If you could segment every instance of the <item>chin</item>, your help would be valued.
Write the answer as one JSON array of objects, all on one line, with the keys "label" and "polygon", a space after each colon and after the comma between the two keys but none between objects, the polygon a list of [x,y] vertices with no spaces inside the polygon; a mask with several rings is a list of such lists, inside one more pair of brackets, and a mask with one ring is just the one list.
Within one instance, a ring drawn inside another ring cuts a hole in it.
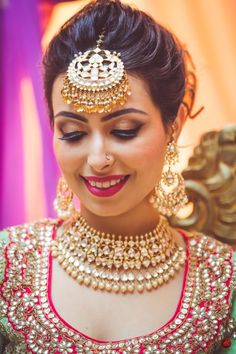
[{"label": "chin", "polygon": [[95,215],[102,217],[115,217],[121,215],[125,213],[131,209],[131,207],[127,208],[127,203],[126,205],[122,207],[123,206],[118,207],[117,204],[115,207],[114,202],[112,204],[108,206],[108,205],[99,205],[94,206],[84,204],[84,205],[87,210]]}]

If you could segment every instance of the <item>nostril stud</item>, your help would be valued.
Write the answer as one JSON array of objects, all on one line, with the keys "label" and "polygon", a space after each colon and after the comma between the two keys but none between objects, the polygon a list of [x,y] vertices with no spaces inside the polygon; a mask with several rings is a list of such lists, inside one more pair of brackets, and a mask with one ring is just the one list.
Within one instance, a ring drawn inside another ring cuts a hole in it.
[{"label": "nostril stud", "polygon": [[111,154],[107,153],[106,152],[105,156],[107,160],[111,160],[112,157]]}]

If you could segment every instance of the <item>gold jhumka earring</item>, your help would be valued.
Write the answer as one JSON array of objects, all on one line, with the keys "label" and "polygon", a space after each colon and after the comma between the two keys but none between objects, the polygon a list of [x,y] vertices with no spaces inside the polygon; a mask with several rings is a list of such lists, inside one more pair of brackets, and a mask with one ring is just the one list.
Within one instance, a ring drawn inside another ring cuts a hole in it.
[{"label": "gold jhumka earring", "polygon": [[164,165],[160,181],[155,187],[154,195],[151,196],[149,200],[153,205],[153,207],[158,209],[161,214],[167,216],[176,215],[181,208],[188,202],[188,199],[185,190],[185,185],[183,177],[177,170],[176,172],[175,166],[179,160],[179,152],[175,140],[174,136],[175,128],[175,124],[173,127],[174,132],[172,132],[171,138],[167,146]]},{"label": "gold jhumka earring", "polygon": [[75,210],[75,208],[73,202],[73,193],[70,189],[64,177],[60,177],[58,182],[57,189],[57,193],[56,197],[54,201],[54,208],[56,211],[58,215],[58,217],[64,219],[72,215]]}]

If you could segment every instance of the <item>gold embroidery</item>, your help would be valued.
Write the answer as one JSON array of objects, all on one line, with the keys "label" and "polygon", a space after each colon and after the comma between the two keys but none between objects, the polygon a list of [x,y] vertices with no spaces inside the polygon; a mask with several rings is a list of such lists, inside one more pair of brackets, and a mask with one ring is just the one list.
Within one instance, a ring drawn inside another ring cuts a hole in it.
[{"label": "gold embroidery", "polygon": [[52,234],[56,223],[47,219],[37,223],[10,229],[10,242],[7,252],[9,263],[7,270],[7,278],[3,285],[2,292],[7,305],[7,317],[12,329],[17,335],[15,346],[19,353],[29,352],[36,353],[76,353],[91,354],[140,353],[141,348],[145,354],[158,353],[162,354],[213,353],[220,345],[221,341],[229,329],[234,327],[233,321],[230,317],[230,284],[233,275],[232,252],[230,247],[203,235],[197,234],[187,240],[188,260],[188,269],[183,296],[179,310],[173,320],[160,329],[149,335],[126,340],[111,342],[100,342],[89,340],[84,336],[71,328],[67,327],[54,312],[49,302],[47,289],[48,277],[49,254],[51,249]]}]

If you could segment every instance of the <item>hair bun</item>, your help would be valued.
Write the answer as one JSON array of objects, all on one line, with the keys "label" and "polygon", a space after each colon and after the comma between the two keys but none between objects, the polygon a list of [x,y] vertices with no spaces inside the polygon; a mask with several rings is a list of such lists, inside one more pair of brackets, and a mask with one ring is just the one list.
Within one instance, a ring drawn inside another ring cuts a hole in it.
[{"label": "hair bun", "polygon": [[103,48],[108,50],[119,52],[127,72],[141,78],[147,83],[152,101],[160,110],[164,125],[170,124],[175,120],[181,103],[186,107],[187,116],[194,118],[193,107],[197,83],[194,68],[190,56],[185,48],[171,32],[161,25],[155,22],[153,18],[147,14],[118,0],[95,0],[86,5],[69,20],[51,42],[43,60],[44,66],[44,73],[45,95],[48,102],[50,116],[53,122],[52,95],[53,83],[59,74],[65,73],[75,54],[94,48],[99,37],[104,30]]}]

